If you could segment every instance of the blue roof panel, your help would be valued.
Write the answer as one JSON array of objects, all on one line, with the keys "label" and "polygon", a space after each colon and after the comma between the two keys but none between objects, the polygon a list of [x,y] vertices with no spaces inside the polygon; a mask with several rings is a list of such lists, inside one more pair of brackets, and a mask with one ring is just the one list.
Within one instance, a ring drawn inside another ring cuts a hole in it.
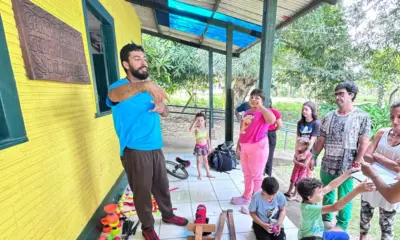
[{"label": "blue roof panel", "polygon": [[203,33],[205,29],[206,25],[206,23],[195,20],[190,18],[179,16],[174,14],[170,14],[170,20],[169,18],[170,24],[170,28],[189,33],[201,36]]},{"label": "blue roof panel", "polygon": [[212,11],[210,10],[195,6],[190,5],[185,3],[174,0],[168,0],[168,6],[172,8],[178,9],[184,11],[194,13],[201,16],[207,17],[211,17],[212,13]]},{"label": "blue roof panel", "polygon": [[[169,14],[169,27],[177,30],[196,35],[201,36],[205,29],[207,24],[203,22],[186,17],[179,16],[174,14]],[[176,0],[169,0],[168,5],[169,7],[192,13],[195,13],[201,16],[207,17],[211,17],[212,13],[210,10],[180,2]],[[214,15],[214,18],[222,21],[228,22],[251,29],[257,31],[262,32],[262,27],[258,25],[243,21],[221,13],[216,12]],[[213,25],[210,24],[208,29],[206,33],[206,38],[208,38],[223,42],[226,42],[226,29],[224,28]],[[257,38],[247,34],[235,31],[233,33],[233,44],[242,48],[247,46],[257,40]]]},{"label": "blue roof panel", "polygon": [[261,26],[238,19],[218,12],[217,11],[214,15],[214,18],[222,21],[229,22],[233,23],[233,24],[251,29],[257,31],[262,32],[262,26]]},{"label": "blue roof panel", "polygon": [[233,31],[233,43],[238,46],[242,48],[243,48],[249,45],[250,44],[254,43],[258,38],[252,36],[241,32],[235,31]]},{"label": "blue roof panel", "polygon": [[226,29],[224,28],[219,27],[214,25],[210,25],[208,29],[206,34],[206,38],[209,38],[223,42],[226,42]]}]

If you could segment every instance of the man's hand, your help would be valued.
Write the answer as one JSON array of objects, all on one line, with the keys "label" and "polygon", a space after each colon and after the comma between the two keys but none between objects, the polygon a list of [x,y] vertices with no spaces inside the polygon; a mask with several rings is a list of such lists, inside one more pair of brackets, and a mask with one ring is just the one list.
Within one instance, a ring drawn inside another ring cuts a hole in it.
[{"label": "man's hand", "polygon": [[149,92],[149,94],[153,97],[154,101],[154,102],[157,106],[159,103],[163,103],[165,99],[166,100],[169,102],[169,100],[168,96],[165,91],[165,90],[158,86],[158,85],[151,81],[147,81],[144,83],[144,87],[143,87],[145,91]]},{"label": "man's hand", "polygon": [[366,182],[364,182],[360,184],[356,187],[356,189],[359,193],[368,192],[375,191],[376,189],[374,184],[372,183]]},{"label": "man's hand", "polygon": [[156,112],[160,114],[163,114],[164,113],[166,109],[166,105],[165,104],[161,102],[157,104],[153,101],[152,101],[155,105],[154,109],[150,110],[150,112]]},{"label": "man's hand", "polygon": [[364,162],[362,163],[361,164],[361,170],[364,175],[370,178],[376,177],[377,176],[376,171],[372,165],[368,163]]}]

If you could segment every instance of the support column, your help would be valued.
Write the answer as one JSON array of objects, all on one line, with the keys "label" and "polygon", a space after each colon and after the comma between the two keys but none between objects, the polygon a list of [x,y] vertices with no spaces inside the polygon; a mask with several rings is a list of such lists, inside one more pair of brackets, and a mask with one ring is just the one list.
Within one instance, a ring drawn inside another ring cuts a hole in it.
[{"label": "support column", "polygon": [[264,0],[263,13],[261,48],[260,71],[260,76],[259,78],[258,87],[264,91],[266,98],[264,106],[269,107],[270,102],[271,90],[272,71],[273,61],[273,55],[275,32],[276,19],[277,5],[277,0]]},{"label": "support column", "polygon": [[211,51],[209,51],[209,106],[210,110],[209,117],[209,131],[210,145],[211,143],[213,126],[213,107],[214,109],[213,100],[213,52]]},{"label": "support column", "polygon": [[233,109],[232,86],[232,55],[233,47],[232,49],[233,43],[233,27],[231,23],[228,23],[226,32],[227,36],[226,45],[226,74],[225,87],[226,93],[225,126],[225,141],[233,141]]}]

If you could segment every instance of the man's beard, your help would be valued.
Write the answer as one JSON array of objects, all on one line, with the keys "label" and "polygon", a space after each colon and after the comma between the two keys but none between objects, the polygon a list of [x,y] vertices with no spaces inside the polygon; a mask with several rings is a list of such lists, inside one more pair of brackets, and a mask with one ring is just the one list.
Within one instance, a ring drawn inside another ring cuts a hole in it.
[{"label": "man's beard", "polygon": [[139,72],[140,69],[145,67],[142,67],[136,70],[133,68],[130,69],[132,75],[140,80],[145,80],[147,79],[149,75],[148,71],[146,71],[142,73]]}]

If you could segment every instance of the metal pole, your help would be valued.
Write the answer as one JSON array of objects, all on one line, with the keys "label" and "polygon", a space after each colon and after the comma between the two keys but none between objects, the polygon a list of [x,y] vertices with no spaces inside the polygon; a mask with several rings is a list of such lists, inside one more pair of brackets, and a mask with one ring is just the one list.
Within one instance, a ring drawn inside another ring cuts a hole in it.
[{"label": "metal pole", "polygon": [[214,109],[213,100],[213,52],[211,51],[209,51],[209,106],[210,110],[209,119],[209,131],[210,145],[211,143],[212,136],[213,122],[213,107]]},{"label": "metal pole", "polygon": [[258,85],[258,87],[264,91],[266,97],[265,106],[269,107],[270,103],[271,85],[272,75],[273,55],[275,28],[276,20],[277,4],[277,0],[264,0],[263,11],[263,16],[262,37],[261,41],[262,43],[261,48],[260,71],[260,75]]},{"label": "metal pole", "polygon": [[225,83],[226,97],[226,105],[225,114],[226,118],[225,123],[225,141],[233,141],[233,110],[232,87],[232,56],[233,34],[233,28],[232,23],[228,23],[227,25],[227,29],[226,34],[227,32],[226,51],[226,79]]}]

